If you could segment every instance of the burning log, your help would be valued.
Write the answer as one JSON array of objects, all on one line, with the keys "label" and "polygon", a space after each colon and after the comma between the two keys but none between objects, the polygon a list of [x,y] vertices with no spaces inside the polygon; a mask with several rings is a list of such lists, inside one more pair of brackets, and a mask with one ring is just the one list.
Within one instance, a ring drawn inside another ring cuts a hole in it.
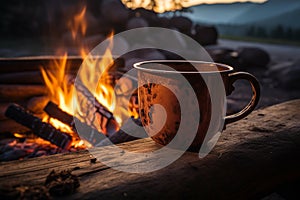
[{"label": "burning log", "polygon": [[11,104],[7,109],[5,113],[5,116],[12,119],[26,127],[30,128],[33,132],[35,134],[43,139],[44,139],[61,148],[66,149],[71,145],[72,139],[70,135],[66,133],[60,131],[51,125],[41,121],[42,120],[37,117],[36,117],[20,106],[16,104]]},{"label": "burning log", "polygon": [[99,102],[89,90],[80,80],[76,80],[76,84],[75,84],[77,91],[81,94],[80,97],[80,104],[82,105],[86,105],[86,110],[88,111],[92,111],[91,116],[86,118],[89,120],[88,124],[92,126],[97,129],[97,128],[94,124],[98,118],[100,126],[100,127],[103,132],[109,134],[114,133],[118,128],[118,124],[114,118],[113,114],[104,106]]},{"label": "burning log", "polygon": [[81,134],[77,136],[81,136],[90,143],[94,145],[97,144],[104,139],[104,134],[99,132],[95,129],[85,123],[81,122],[79,119],[74,116],[72,116],[69,114],[60,109],[56,104],[50,101],[46,106],[44,110],[49,116],[55,118],[71,127],[75,133],[79,133]]},{"label": "burning log", "polygon": [[[108,135],[108,138],[102,136],[105,134],[99,132],[95,129],[85,123],[81,122],[78,118],[74,117],[60,109],[56,104],[50,101],[44,109],[45,112],[51,117],[55,118],[68,125],[72,127],[73,131],[81,134],[77,136],[82,136],[83,138],[95,146],[104,146],[109,145],[111,141],[113,144],[117,144],[134,140],[141,138],[143,138],[148,137],[146,132],[139,133],[139,137],[135,137],[128,134],[122,130],[121,129],[115,132]],[[122,127],[122,129],[124,129],[128,131],[129,132],[136,132],[136,130],[135,129],[130,127],[130,125],[127,120]],[[131,118],[137,126],[142,126],[140,119],[137,119]]]},{"label": "burning log", "polygon": [[[77,136],[81,136],[86,140],[95,146],[104,146],[109,145],[111,141],[113,144],[117,144],[134,140],[147,137],[147,133],[146,132],[140,133],[139,137],[136,137],[129,135],[121,129],[115,132],[108,135],[108,138],[102,136],[105,134],[99,132],[95,129],[83,122],[82,122],[77,118],[67,113],[62,110],[54,103],[50,101],[44,109],[45,112],[51,117],[55,118],[68,125],[72,128],[75,133],[79,133],[81,134]],[[122,129],[129,130],[129,132],[136,132],[136,130],[135,129],[130,127],[128,122],[126,121],[122,127]],[[140,119],[135,119],[131,118],[138,126],[142,126]]]}]

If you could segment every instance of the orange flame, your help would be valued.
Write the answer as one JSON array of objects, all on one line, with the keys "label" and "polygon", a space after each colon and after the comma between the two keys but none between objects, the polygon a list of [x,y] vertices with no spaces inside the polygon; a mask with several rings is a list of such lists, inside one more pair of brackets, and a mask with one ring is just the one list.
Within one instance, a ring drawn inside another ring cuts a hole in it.
[{"label": "orange flame", "polygon": [[[60,61],[54,61],[50,67],[46,69],[41,67],[41,72],[46,86],[49,92],[49,99],[55,103],[64,111],[72,115],[76,113],[73,105],[77,105],[77,97],[75,93],[75,86],[70,81],[70,77],[68,76],[67,55],[66,53]],[[81,80],[86,87],[90,89],[93,85],[97,84],[95,91],[91,91],[97,100],[111,111],[113,111],[115,107],[114,102],[114,93],[113,86],[105,82],[107,78],[107,67],[113,63],[113,58],[109,47],[104,54],[102,59],[92,57],[87,54],[85,48],[81,48],[81,55],[87,65],[87,66],[83,72],[79,74]],[[86,22],[85,17],[86,7],[84,7],[80,13],[76,15],[69,25],[74,40],[78,35],[78,31],[84,36],[86,29]],[[72,128],[58,120],[45,116],[42,120],[48,122],[57,128],[72,135],[74,135]],[[91,146],[81,139],[80,141],[74,141],[72,145],[75,147],[80,147],[84,145]],[[76,106],[77,112],[81,113],[81,110],[85,111],[83,105]],[[102,73],[101,79],[97,76],[95,76]]]},{"label": "orange flame", "polygon": [[77,37],[78,33],[81,33],[81,35],[85,35],[87,28],[87,23],[85,17],[86,10],[86,6],[84,6],[80,13],[74,16],[74,17],[68,24],[68,25],[70,29],[72,34],[72,38],[75,40]]},{"label": "orange flame", "polygon": [[15,136],[13,137],[20,138],[24,138],[25,136],[21,134],[17,133],[12,134]]},{"label": "orange flame", "polygon": [[[95,91],[91,91],[92,93],[98,101],[112,112],[114,111],[115,107],[115,98],[113,86],[108,82],[109,76],[108,71],[114,60],[111,51],[113,45],[112,40],[113,33],[109,36],[110,42],[108,47],[101,58],[88,55],[85,49],[81,49],[81,54],[82,58],[85,58],[85,68],[79,74],[79,76],[84,85],[89,89],[95,88]],[[95,85],[97,85],[96,89]],[[101,77],[98,76],[101,75]]]},{"label": "orange flame", "polygon": [[[68,75],[67,60],[67,54],[65,54],[61,60],[57,61],[53,61],[52,65],[46,69],[41,67],[41,72],[46,86],[48,90],[49,100],[55,103],[64,111],[72,115],[75,114],[73,105],[76,105],[77,101],[75,92],[75,88],[71,81]],[[56,128],[60,130],[70,134],[74,138],[72,145],[77,148],[83,147],[90,147],[91,145],[86,141],[81,140],[77,140],[77,134],[75,134],[71,127],[54,118],[50,118],[46,114],[43,118],[43,121],[52,124]]]},{"label": "orange flame", "polygon": [[[62,60],[57,61],[53,61],[53,63],[48,69],[42,68],[41,67],[41,72],[46,86],[49,92],[49,99],[55,103],[59,105],[60,108],[64,111],[68,113],[73,113],[73,105],[75,98],[73,98],[74,96],[74,87],[70,86],[70,83],[68,83],[68,75],[66,74],[67,70],[66,66],[67,62],[67,54],[65,54],[62,59]],[[52,119],[49,119],[51,124],[63,131],[70,133],[72,132],[71,128],[68,126],[55,119],[50,118]],[[44,121],[48,120],[48,118],[44,117]]]},{"label": "orange flame", "polygon": [[73,109],[72,104],[73,97],[74,93],[74,87],[70,87],[70,83],[68,83],[68,75],[66,74],[67,70],[67,54],[65,54],[62,59],[62,60],[57,61],[53,61],[53,63],[48,69],[42,68],[41,67],[41,72],[45,82],[50,94],[50,100],[60,105],[60,108],[69,113],[71,113]]},{"label": "orange flame", "polygon": [[[90,91],[98,101],[110,111],[114,113],[114,116],[119,125],[122,123],[122,115],[131,116],[137,116],[135,109],[131,109],[118,108],[118,112],[116,112],[116,97],[112,83],[108,80],[110,79],[109,70],[113,63],[113,56],[111,52],[113,44],[113,32],[109,37],[109,44],[101,58],[89,55],[86,49],[82,47],[81,50],[81,56],[84,60],[85,67],[82,67],[78,74],[81,81]],[[49,91],[49,99],[55,103],[64,111],[73,116],[86,110],[85,105],[77,104],[78,100],[75,91],[75,86],[70,81],[70,77],[68,76],[67,55],[66,53],[60,61],[54,61],[52,65],[46,69],[41,67],[41,72],[46,86]],[[80,13],[73,18],[72,23],[69,23],[69,27],[71,28],[72,36],[74,40],[77,38],[79,31],[83,36],[86,31],[86,22],[85,17],[86,7],[84,7]],[[49,122],[55,127],[74,136],[72,128],[55,119],[44,116],[43,121]],[[73,141],[72,145],[76,148],[84,146],[87,147],[91,147],[91,144],[82,140],[77,141]],[[75,111],[73,105],[77,105]],[[90,90],[94,88],[94,91]]]}]

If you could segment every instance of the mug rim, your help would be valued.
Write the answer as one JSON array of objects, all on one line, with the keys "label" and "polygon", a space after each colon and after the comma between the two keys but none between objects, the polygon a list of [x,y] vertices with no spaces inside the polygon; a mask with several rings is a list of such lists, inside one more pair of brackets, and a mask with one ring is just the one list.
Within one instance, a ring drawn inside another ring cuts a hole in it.
[{"label": "mug rim", "polygon": [[[229,66],[230,65],[214,62],[201,61],[193,60],[148,60],[139,62],[133,64],[133,67],[138,70],[149,72],[164,73],[171,73],[190,74],[197,74],[201,73],[205,74],[218,73],[224,73],[229,72],[234,70],[233,67]],[[202,71],[204,72],[198,71],[175,71],[177,70],[172,71],[160,69],[153,69],[141,67],[141,65],[149,63],[168,63],[166,62],[171,63],[169,62],[184,63],[193,63],[208,64],[212,64],[226,68],[225,70],[221,71]]]}]

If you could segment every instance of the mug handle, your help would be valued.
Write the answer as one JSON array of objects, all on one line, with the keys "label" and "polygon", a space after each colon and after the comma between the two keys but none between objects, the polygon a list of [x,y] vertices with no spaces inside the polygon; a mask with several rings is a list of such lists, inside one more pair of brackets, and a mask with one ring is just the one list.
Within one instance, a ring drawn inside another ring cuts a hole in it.
[{"label": "mug handle", "polygon": [[249,103],[239,112],[225,117],[225,125],[231,123],[235,122],[247,116],[254,110],[257,105],[259,101],[260,95],[260,85],[257,79],[252,75],[248,73],[244,72],[235,72],[237,73],[233,73],[229,74],[229,88],[230,86],[229,94],[234,90],[233,83],[238,80],[247,80],[251,84],[251,88],[253,93],[252,97]]}]

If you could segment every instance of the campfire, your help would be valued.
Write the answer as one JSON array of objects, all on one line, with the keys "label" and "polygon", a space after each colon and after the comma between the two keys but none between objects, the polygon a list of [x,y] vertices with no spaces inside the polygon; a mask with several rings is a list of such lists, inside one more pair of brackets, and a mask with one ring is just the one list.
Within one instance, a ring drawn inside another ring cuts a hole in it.
[{"label": "campfire", "polygon": [[[14,149],[14,156],[7,154],[0,160],[12,160],[51,154],[63,152],[74,151],[103,145],[102,140],[116,135],[125,133],[119,130],[124,123],[123,119],[130,117],[137,120],[138,116],[137,95],[131,95],[129,107],[116,107],[116,101],[117,95],[114,88],[118,80],[122,75],[125,62],[122,58],[118,58],[114,59],[111,52],[113,32],[109,37],[110,43],[104,54],[98,57],[90,56],[87,49],[84,45],[80,45],[81,58],[86,66],[75,76],[70,65],[68,55],[65,53],[60,59],[51,61],[50,66],[41,66],[40,70],[46,89],[46,96],[42,101],[36,102],[35,108],[40,107],[44,108],[42,113],[34,113],[17,104],[11,104],[5,112],[5,116],[30,129],[30,132],[22,133],[16,132],[13,139],[6,145],[8,150]],[[84,36],[87,26],[85,19],[85,13],[86,9],[85,7],[67,24],[71,31],[74,42],[78,43]],[[120,142],[135,138],[131,137],[121,138]],[[136,80],[128,78],[129,82]],[[92,90],[93,87],[96,82],[96,88]],[[84,131],[84,135],[78,133]],[[17,154],[19,149],[20,155]]]}]

